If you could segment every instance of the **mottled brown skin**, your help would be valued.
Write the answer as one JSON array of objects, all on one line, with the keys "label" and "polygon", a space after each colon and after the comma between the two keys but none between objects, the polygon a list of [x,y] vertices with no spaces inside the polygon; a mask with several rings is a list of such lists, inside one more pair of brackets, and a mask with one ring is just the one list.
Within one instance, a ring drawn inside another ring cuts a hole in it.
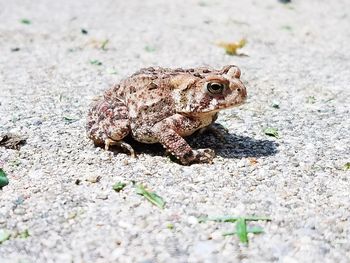
[{"label": "mottled brown skin", "polygon": [[213,150],[207,149],[193,150],[183,138],[192,134],[196,131],[209,126],[216,120],[218,111],[240,105],[245,101],[247,95],[245,86],[240,80],[240,71],[238,67],[229,64],[220,70],[215,70],[207,68],[183,69],[149,68],[142,69],[106,91],[103,98],[95,103],[88,113],[87,132],[89,137],[97,144],[104,144],[107,150],[110,145],[118,145],[127,149],[134,155],[132,147],[121,140],[130,133],[134,139],[143,143],[160,143],[183,164],[211,162],[214,156]]}]

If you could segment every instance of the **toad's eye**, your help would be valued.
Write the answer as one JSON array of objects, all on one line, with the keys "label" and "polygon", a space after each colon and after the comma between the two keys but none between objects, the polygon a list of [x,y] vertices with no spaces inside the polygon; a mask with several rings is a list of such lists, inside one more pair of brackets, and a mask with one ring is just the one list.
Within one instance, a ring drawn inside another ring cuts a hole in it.
[{"label": "toad's eye", "polygon": [[210,93],[214,94],[218,94],[222,93],[224,89],[224,85],[219,83],[207,83],[207,89]]}]

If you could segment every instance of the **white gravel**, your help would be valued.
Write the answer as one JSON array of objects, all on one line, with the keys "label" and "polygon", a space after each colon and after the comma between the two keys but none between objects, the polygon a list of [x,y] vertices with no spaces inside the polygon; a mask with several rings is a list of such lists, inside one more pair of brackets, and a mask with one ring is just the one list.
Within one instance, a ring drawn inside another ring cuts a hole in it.
[{"label": "white gravel", "polygon": [[[349,85],[350,33],[349,1],[296,0],[286,5],[275,0],[257,1],[209,0],[92,1],[0,0],[0,133],[16,133],[27,137],[27,143],[19,151],[0,148],[0,161],[11,183],[0,191],[0,228],[10,232],[12,237],[0,245],[0,262],[280,262],[284,263],[307,262],[350,262],[350,173],[343,168],[350,159]],[[156,146],[149,149],[139,146],[139,159],[95,148],[85,136],[84,128],[86,112],[92,99],[113,83],[142,67],[154,65],[170,67],[221,66],[227,64],[236,64],[242,69],[242,78],[247,86],[249,98],[243,107],[222,113],[218,122],[230,131],[225,145],[209,134],[190,140],[197,146],[210,146],[216,149],[218,155],[213,165],[182,166],[172,162]],[[241,245],[236,237],[222,237],[222,233],[233,229],[235,225],[209,222],[198,225],[197,217],[203,215],[228,215],[240,216],[249,215],[270,216],[272,222],[258,222],[265,230],[264,234],[251,236],[249,247]],[[135,193],[131,183],[119,193],[113,191],[112,186],[116,181],[143,183],[166,200],[166,209],[160,210]],[[249,42],[242,52],[250,56],[228,56],[215,43],[222,41],[236,41],[244,36]],[[279,128],[280,138],[267,137],[261,130],[266,127]],[[31,237],[22,239],[15,235],[27,229]],[[107,51],[97,47],[108,38]],[[22,18],[30,19],[31,25],[20,23]],[[90,60],[102,61],[102,65],[91,65]],[[78,119],[69,124],[63,117]],[[81,33],[82,27],[89,32],[85,35]],[[277,101],[279,109],[270,106]]]}]

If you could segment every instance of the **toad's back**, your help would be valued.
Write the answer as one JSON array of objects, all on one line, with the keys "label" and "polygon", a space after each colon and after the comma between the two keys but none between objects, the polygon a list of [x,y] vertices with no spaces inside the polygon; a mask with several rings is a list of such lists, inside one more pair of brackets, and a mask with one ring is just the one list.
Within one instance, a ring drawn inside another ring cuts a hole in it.
[{"label": "toad's back", "polygon": [[109,89],[105,94],[105,99],[112,98],[118,98],[123,100],[127,99],[129,95],[143,89],[152,90],[156,89],[155,85],[148,86],[151,84],[156,84],[158,89],[166,90],[170,90],[175,87],[170,83],[170,79],[174,77],[182,75],[185,76],[191,76],[199,78],[204,78],[209,75],[219,75],[224,73],[224,69],[219,70],[209,69],[205,67],[185,69],[181,68],[173,69],[169,68],[155,67],[150,67],[146,68],[142,68],[129,77],[123,80],[118,84]]}]

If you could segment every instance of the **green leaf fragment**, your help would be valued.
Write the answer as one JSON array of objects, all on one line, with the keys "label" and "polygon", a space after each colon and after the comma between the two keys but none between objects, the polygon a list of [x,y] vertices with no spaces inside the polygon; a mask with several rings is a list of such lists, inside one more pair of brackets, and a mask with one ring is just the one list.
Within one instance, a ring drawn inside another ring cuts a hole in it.
[{"label": "green leaf fragment", "polygon": [[275,101],[273,101],[271,105],[273,108],[278,109],[280,108],[279,103]]},{"label": "green leaf fragment", "polygon": [[292,27],[288,25],[285,25],[281,27],[283,29],[288,31],[292,31]]},{"label": "green leaf fragment", "polygon": [[308,98],[307,96],[306,102],[310,104],[314,104],[316,102],[316,98],[313,96],[309,96]]},{"label": "green leaf fragment", "polygon": [[350,162],[346,162],[348,163],[345,163],[344,168],[344,170],[350,170]]},{"label": "green leaf fragment", "polygon": [[106,71],[107,73],[113,75],[118,74],[117,70],[113,68],[107,68]]},{"label": "green leaf fragment", "polygon": [[164,202],[163,198],[156,194],[157,193],[147,191],[142,184],[138,184],[140,185],[136,185],[136,193],[140,195],[142,195],[150,202],[160,208],[163,209],[165,205],[165,200]]},{"label": "green leaf fragment", "polygon": [[103,50],[107,50],[107,47],[106,47],[109,42],[109,40],[107,39],[103,41],[101,45],[101,49]]},{"label": "green leaf fragment", "polygon": [[10,237],[10,233],[8,231],[1,229],[0,230],[0,244],[9,239]]},{"label": "green leaf fragment", "polygon": [[31,21],[28,19],[22,19],[19,21],[23,24],[27,24],[27,25],[31,24]]},{"label": "green leaf fragment", "polygon": [[117,191],[115,192],[121,192],[119,191],[123,190],[126,185],[126,183],[122,182],[118,182],[113,185],[113,190]]},{"label": "green leaf fragment", "polygon": [[278,130],[275,128],[269,127],[267,128],[266,128],[263,130],[266,135],[271,136],[277,138],[279,138]]},{"label": "green leaf fragment", "polygon": [[23,239],[28,238],[30,235],[28,230],[26,228],[26,230],[20,233],[19,232],[19,237]]},{"label": "green leaf fragment", "polygon": [[168,223],[170,224],[166,224],[168,225],[166,226],[169,230],[173,230],[174,229],[174,225],[172,223]]},{"label": "green leaf fragment", "polygon": [[151,46],[145,46],[145,48],[144,48],[146,52],[152,52],[156,51],[156,48]]},{"label": "green leaf fragment", "polygon": [[103,65],[101,64],[103,63],[98,60],[90,60],[90,64],[99,66]]},{"label": "green leaf fragment", "polygon": [[246,44],[247,43],[246,39],[242,39],[237,42],[221,42],[217,44],[220,47],[224,48],[227,54],[230,55],[237,55],[237,50],[243,48]]},{"label": "green leaf fragment", "polygon": [[4,171],[2,171],[4,170],[0,168],[0,189],[3,189],[1,188],[9,184],[9,181]]},{"label": "green leaf fragment", "polygon": [[64,121],[66,121],[68,123],[72,123],[78,121],[79,119],[71,117],[65,117],[67,116],[63,117]]},{"label": "green leaf fragment", "polygon": [[236,223],[236,234],[238,235],[239,239],[242,243],[248,243],[248,235],[246,221],[244,218],[239,218]]}]

